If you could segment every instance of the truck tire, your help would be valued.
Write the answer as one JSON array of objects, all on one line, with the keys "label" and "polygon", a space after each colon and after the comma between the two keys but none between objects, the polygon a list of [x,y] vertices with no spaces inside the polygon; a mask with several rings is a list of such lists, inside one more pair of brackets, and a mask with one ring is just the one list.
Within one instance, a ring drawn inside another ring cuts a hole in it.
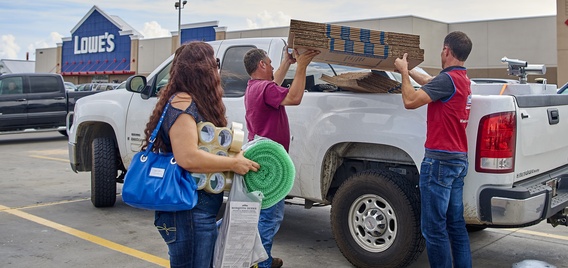
[{"label": "truck tire", "polygon": [[404,267],[409,265],[417,259],[425,248],[425,243],[420,230],[420,217],[419,192],[416,186],[412,185],[401,176],[393,172],[380,170],[367,170],[353,175],[342,184],[333,198],[331,212],[331,221],[332,231],[338,247],[347,260],[357,267]]},{"label": "truck tire", "polygon": [[96,207],[110,207],[114,206],[116,199],[116,181],[118,170],[118,163],[117,154],[113,139],[104,137],[106,138],[95,138],[92,143],[92,160],[91,183],[91,202]]}]

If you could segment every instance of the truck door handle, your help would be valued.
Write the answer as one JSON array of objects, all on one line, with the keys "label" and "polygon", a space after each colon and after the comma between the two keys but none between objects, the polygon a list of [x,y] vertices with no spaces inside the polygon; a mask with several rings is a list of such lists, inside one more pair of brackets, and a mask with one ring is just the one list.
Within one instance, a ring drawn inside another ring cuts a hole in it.
[{"label": "truck door handle", "polygon": [[53,99],[57,100],[61,100],[65,98],[63,97],[56,97]]},{"label": "truck door handle", "polygon": [[554,108],[551,108],[547,110],[549,122],[550,125],[558,124],[559,122],[559,113],[558,109]]},{"label": "truck door handle", "polygon": [[26,101],[26,99],[18,99],[15,101],[21,102]]}]

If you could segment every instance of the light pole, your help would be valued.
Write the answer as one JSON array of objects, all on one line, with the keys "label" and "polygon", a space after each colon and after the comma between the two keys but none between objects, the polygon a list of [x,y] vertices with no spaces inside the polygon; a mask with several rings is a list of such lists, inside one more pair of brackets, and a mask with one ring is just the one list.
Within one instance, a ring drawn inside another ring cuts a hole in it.
[{"label": "light pole", "polygon": [[181,11],[184,7],[186,5],[187,1],[185,0],[183,2],[180,0],[178,0],[174,5],[175,7],[178,11],[178,37],[179,41],[178,43],[178,47],[181,46]]}]

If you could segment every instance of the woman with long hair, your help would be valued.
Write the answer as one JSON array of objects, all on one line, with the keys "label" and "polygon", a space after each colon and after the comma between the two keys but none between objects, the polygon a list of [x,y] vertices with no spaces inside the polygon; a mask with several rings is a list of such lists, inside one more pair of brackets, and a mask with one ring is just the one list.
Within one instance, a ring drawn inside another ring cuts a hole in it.
[{"label": "woman with long hair", "polygon": [[[198,149],[198,139],[197,122],[210,122],[219,127],[224,127],[228,124],[225,115],[225,107],[222,101],[223,91],[218,70],[218,62],[214,56],[214,50],[209,44],[202,42],[190,42],[183,45],[176,50],[170,72],[170,78],[168,84],[159,94],[159,99],[147,125],[145,130],[146,140],[144,148],[148,145],[148,138],[156,126],[167,103],[171,104],[167,111],[159,133],[154,144],[154,149],[166,152],[173,152],[176,161],[179,166],[191,172],[200,173],[209,173],[229,171],[244,175],[251,170],[256,172],[260,166],[256,163],[245,158],[242,151],[234,157],[219,156]],[[198,194],[198,203],[192,210],[172,212],[155,211],[155,224],[168,246],[171,267],[189,267],[204,268],[211,267],[215,243],[217,235],[216,216],[222,204],[223,194],[212,194],[199,189]]]}]

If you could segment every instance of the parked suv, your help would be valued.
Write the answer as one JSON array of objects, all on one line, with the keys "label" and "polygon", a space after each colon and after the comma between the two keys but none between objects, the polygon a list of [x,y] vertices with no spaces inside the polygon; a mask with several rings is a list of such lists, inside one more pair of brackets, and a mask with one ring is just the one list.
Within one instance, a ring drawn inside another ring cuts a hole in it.
[{"label": "parked suv", "polygon": [[17,74],[7,74],[0,76],[0,132],[7,132],[22,131],[27,129],[46,130],[57,130],[66,135],[65,119],[69,111],[73,111],[76,100],[84,96],[93,94],[97,92],[83,92],[67,91],[64,84],[63,78],[58,74],[44,73],[19,73]]}]

